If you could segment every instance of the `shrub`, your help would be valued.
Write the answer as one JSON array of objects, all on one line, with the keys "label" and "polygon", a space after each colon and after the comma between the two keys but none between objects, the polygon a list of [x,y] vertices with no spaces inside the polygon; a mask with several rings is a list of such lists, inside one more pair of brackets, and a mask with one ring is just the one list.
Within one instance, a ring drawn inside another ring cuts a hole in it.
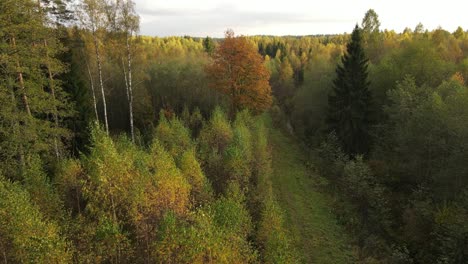
[{"label": "shrub", "polygon": [[211,185],[205,176],[198,161],[197,161],[194,150],[188,150],[183,153],[180,163],[180,168],[183,175],[190,184],[191,186],[191,200],[194,205],[199,205],[207,202],[211,200],[212,192]]},{"label": "shrub", "polygon": [[0,251],[4,258],[19,263],[71,263],[71,254],[67,248],[66,241],[60,237],[60,231],[58,227],[55,223],[46,221],[41,213],[40,209],[31,201],[29,193],[23,189],[20,185],[9,182],[0,175]]},{"label": "shrub", "polygon": [[191,137],[190,132],[183,124],[180,120],[175,117],[168,121],[161,112],[159,123],[156,128],[155,137],[161,143],[177,162],[178,162],[184,151],[190,149],[194,147]]}]

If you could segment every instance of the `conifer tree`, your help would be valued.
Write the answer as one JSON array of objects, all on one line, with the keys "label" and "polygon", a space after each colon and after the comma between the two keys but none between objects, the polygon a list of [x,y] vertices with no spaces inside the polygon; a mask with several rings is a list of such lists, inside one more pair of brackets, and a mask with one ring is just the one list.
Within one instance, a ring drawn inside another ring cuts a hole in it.
[{"label": "conifer tree", "polygon": [[9,0],[0,2],[0,116],[1,123],[0,128],[0,165],[8,177],[22,171],[29,165],[30,157],[38,153],[44,158],[50,158],[53,151],[57,155],[64,147],[64,142],[70,135],[68,130],[60,126],[63,118],[71,116],[70,106],[67,94],[62,91],[62,84],[54,77],[66,71],[66,67],[58,58],[63,49],[52,29],[47,26],[48,18],[37,1],[27,0]]},{"label": "conifer tree", "polygon": [[369,152],[371,137],[369,131],[372,125],[372,110],[371,112],[372,96],[369,89],[368,72],[368,60],[365,55],[362,45],[361,29],[356,25],[351,37],[351,41],[347,45],[347,52],[342,57],[342,65],[338,65],[336,71],[337,76],[334,81],[333,92],[328,99],[328,110],[327,121],[329,130],[335,132],[345,152],[350,155],[361,154],[366,154]]},{"label": "conifer tree", "polygon": [[205,52],[207,52],[210,56],[214,51],[215,49],[215,45],[213,39],[208,36],[203,40],[203,45]]}]

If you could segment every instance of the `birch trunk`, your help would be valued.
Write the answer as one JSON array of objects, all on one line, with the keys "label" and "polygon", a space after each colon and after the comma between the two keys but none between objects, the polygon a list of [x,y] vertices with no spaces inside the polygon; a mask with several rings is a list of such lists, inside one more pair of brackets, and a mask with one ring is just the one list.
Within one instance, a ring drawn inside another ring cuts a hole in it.
[{"label": "birch trunk", "polygon": [[101,59],[98,44],[98,42],[95,30],[93,30],[93,37],[95,49],[97,63],[98,69],[98,73],[101,91],[102,95],[103,107],[104,117],[104,121],[107,135],[108,133],[109,135],[109,130],[107,112],[106,98],[105,95],[104,86],[102,76],[102,72]]},{"label": "birch trunk", "polygon": [[133,113],[133,101],[132,80],[132,63],[130,44],[130,43],[132,35],[130,32],[130,36],[127,36],[126,41],[127,52],[128,68],[128,87],[129,99],[128,97],[130,120],[130,124],[131,132],[132,142],[135,142],[134,130]]},{"label": "birch trunk", "polygon": [[86,58],[85,58],[87,69],[90,81],[91,90],[92,90],[93,103],[96,120],[98,123],[99,121],[98,113],[97,109],[97,105],[95,91],[94,83],[91,72],[89,65],[89,64]]}]

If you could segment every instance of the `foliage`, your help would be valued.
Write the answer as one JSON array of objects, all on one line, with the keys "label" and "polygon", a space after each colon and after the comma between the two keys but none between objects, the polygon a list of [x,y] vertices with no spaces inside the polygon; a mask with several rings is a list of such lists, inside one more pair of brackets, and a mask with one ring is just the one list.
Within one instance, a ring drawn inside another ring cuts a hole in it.
[{"label": "foliage", "polygon": [[0,3],[0,51],[2,55],[0,60],[1,68],[0,89],[2,122],[0,129],[2,160],[9,162],[0,164],[7,172],[9,178],[21,178],[28,166],[34,166],[28,163],[30,156],[39,155],[48,163],[60,158],[65,150],[65,145],[70,136],[69,131],[62,125],[63,118],[68,117],[72,114],[67,94],[63,92],[61,82],[53,77],[66,71],[65,65],[59,60],[59,56],[64,49],[51,28],[47,27],[48,18],[36,1],[27,0],[15,1],[7,0]]},{"label": "foliage", "polygon": [[258,53],[255,47],[250,43],[246,37],[235,37],[234,32],[227,30],[224,41],[218,46],[214,55],[213,63],[206,68],[211,80],[211,87],[220,91],[228,97],[230,101],[230,114],[233,115],[239,110],[246,108],[256,112],[261,112],[269,108],[272,102],[271,93],[271,88],[268,82],[269,78],[269,74],[262,62],[262,58]]},{"label": "foliage", "polygon": [[227,150],[234,136],[231,126],[224,112],[220,108],[216,108],[212,114],[211,118],[201,130],[199,138],[199,150],[203,168],[213,185],[215,192],[222,192],[225,187],[225,183],[224,178],[226,177],[227,173],[223,163],[224,163]]},{"label": "foliage", "polygon": [[31,201],[29,193],[24,190],[19,184],[10,182],[1,176],[0,179],[0,250],[5,261],[9,259],[16,262],[42,263],[49,262],[47,263],[71,262],[71,254],[67,247],[67,242],[61,235],[61,231],[58,225],[53,222],[47,221],[41,213],[40,208]]},{"label": "foliage", "polygon": [[[464,263],[467,255],[467,200],[468,92],[468,35],[460,26],[453,33],[440,28],[430,31],[421,24],[400,33],[381,29],[378,15],[371,9],[363,16],[361,45],[356,45],[356,34],[300,36],[235,36],[230,30],[222,41],[209,38],[136,36],[140,24],[132,1],[70,0],[2,0],[0,4],[0,171],[5,176],[0,178],[0,257],[4,262],[49,263],[292,263],[297,262],[352,263],[359,254],[359,263]],[[275,125],[296,136],[294,140],[273,129],[268,115],[251,116],[267,110],[273,104],[271,112]],[[342,113],[348,113],[331,134],[326,122]],[[105,116],[110,129],[105,132],[97,125]],[[351,86],[362,88],[352,96],[345,96]],[[343,97],[354,102],[345,108]],[[352,249],[347,232],[355,239]],[[69,11],[72,3],[78,10]]]},{"label": "foliage", "polygon": [[161,110],[159,123],[155,131],[155,138],[159,140],[164,146],[167,151],[171,154],[173,158],[179,161],[185,151],[192,149],[194,145],[191,138],[190,132],[184,125],[180,120],[174,117],[169,120],[168,121]]},{"label": "foliage", "polygon": [[371,142],[370,132],[372,123],[372,96],[369,87],[367,67],[368,61],[365,56],[361,41],[361,30],[357,25],[353,31],[351,41],[347,46],[347,53],[342,58],[342,67],[340,64],[336,69],[337,76],[334,82],[334,87],[333,94],[329,96],[328,104],[327,122],[329,126],[329,130],[335,132],[345,153],[350,155],[361,154],[368,154],[370,150]]}]

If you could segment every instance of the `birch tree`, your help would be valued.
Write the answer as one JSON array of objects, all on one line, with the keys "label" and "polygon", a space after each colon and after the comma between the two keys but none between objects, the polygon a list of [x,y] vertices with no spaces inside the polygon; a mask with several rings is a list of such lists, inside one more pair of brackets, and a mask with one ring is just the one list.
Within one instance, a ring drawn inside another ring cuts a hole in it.
[{"label": "birch tree", "polygon": [[107,111],[107,107],[105,91],[104,87],[102,67],[102,59],[99,44],[100,40],[99,31],[105,30],[106,22],[106,18],[105,13],[103,10],[105,7],[105,3],[100,0],[84,0],[80,6],[79,14],[81,23],[83,27],[91,32],[93,41],[94,51],[96,58],[96,62],[98,74],[99,84],[101,91],[103,107],[104,122],[107,135],[109,132],[108,118]]},{"label": "birch tree", "polygon": [[[129,117],[131,136],[133,142],[135,141],[134,130],[133,105],[133,77],[132,73],[133,69],[132,66],[133,58],[132,54],[133,50],[133,35],[138,33],[139,27],[139,17],[135,10],[135,3],[131,0],[123,0],[117,2],[119,5],[119,14],[120,12],[119,23],[120,29],[122,30],[124,38],[126,54],[126,67],[122,57],[122,65],[125,82],[126,92],[129,110]],[[127,70],[124,68],[127,67]]]}]

